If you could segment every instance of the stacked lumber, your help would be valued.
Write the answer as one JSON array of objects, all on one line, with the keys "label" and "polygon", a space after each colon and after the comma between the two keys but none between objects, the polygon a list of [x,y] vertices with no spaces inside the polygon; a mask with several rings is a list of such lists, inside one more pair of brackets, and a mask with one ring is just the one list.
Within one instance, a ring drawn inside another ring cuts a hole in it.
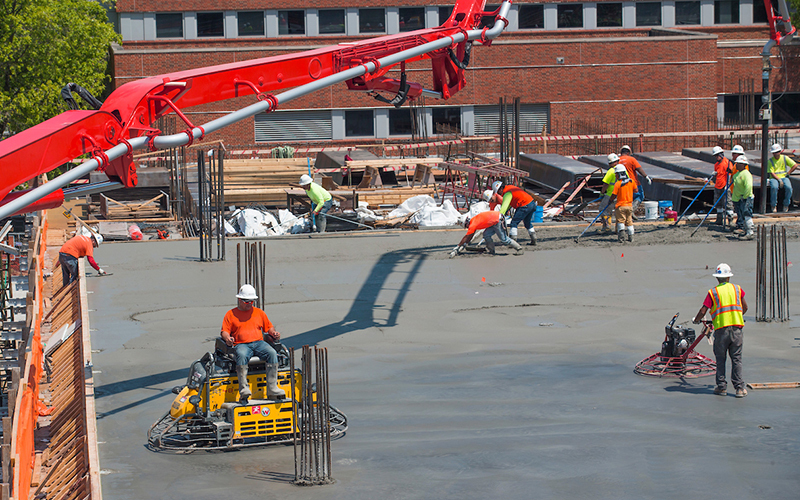
[{"label": "stacked lumber", "polygon": [[433,197],[435,192],[435,187],[397,187],[395,188],[373,189],[361,189],[357,190],[358,198],[359,202],[367,202],[370,208],[376,208],[382,205],[399,205],[409,198],[420,195],[427,195]]},{"label": "stacked lumber", "polygon": [[118,201],[101,194],[100,209],[101,215],[106,219],[139,219],[170,218],[172,215],[170,210],[162,210],[160,202],[164,195],[163,193],[151,199],[144,201]]},{"label": "stacked lumber", "polygon": [[308,173],[308,158],[268,158],[266,159],[225,159],[224,164],[224,195],[226,204],[246,205],[250,203],[256,203],[273,206],[286,206],[286,189],[297,185],[301,175]]}]

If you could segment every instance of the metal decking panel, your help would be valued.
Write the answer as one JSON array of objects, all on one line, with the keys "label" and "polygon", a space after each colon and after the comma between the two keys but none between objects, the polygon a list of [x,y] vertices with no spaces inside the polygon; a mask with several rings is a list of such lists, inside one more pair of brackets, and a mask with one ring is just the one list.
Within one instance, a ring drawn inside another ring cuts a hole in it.
[{"label": "metal decking panel", "polygon": [[573,183],[589,174],[593,174],[592,179],[601,180],[605,171],[598,171],[597,168],[578,161],[555,154],[522,154],[520,158],[518,168],[527,172],[531,175],[527,180],[543,187],[558,191],[567,182]]},{"label": "metal decking panel", "polygon": [[713,163],[710,163],[693,158],[668,152],[648,152],[634,154],[634,157],[641,162],[646,162],[653,165],[689,176],[702,179],[709,177],[714,173]]}]

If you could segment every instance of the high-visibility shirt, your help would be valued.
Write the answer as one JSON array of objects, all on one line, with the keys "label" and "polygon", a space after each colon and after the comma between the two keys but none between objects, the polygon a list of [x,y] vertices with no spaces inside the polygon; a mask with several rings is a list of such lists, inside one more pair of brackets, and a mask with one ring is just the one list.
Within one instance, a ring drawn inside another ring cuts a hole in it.
[{"label": "high-visibility shirt", "polygon": [[615,167],[611,167],[606,173],[602,179],[603,183],[607,184],[608,188],[606,191],[606,196],[612,196],[614,186],[616,182],[616,174],[614,171]]},{"label": "high-visibility shirt", "polygon": [[729,172],[728,168],[735,172],[736,170],[731,162],[726,158],[724,157],[720,161],[715,162],[714,168],[716,173],[715,184],[715,189],[725,189],[727,186]]},{"label": "high-visibility shirt", "polygon": [[620,157],[619,163],[625,166],[628,172],[628,176],[634,184],[634,192],[638,187],[638,183],[636,171],[641,168],[640,163],[633,156],[625,155]]},{"label": "high-visibility shirt", "polygon": [[315,205],[315,214],[322,210],[322,205],[327,201],[332,199],[332,195],[326,190],[321,186],[317,184],[312,182],[308,190],[307,189],[307,194],[311,200]]},{"label": "high-visibility shirt", "polygon": [[273,326],[264,311],[256,307],[254,307],[248,311],[242,311],[238,307],[228,311],[224,318],[221,330],[230,334],[233,339],[235,344],[255,342],[263,339],[263,332],[269,331]]},{"label": "high-visibility shirt", "polygon": [[60,253],[64,253],[77,258],[85,257],[93,257],[93,245],[91,237],[83,235],[77,235],[64,243],[60,249]]},{"label": "high-visibility shirt", "polygon": [[787,170],[795,166],[795,162],[791,159],[784,155],[779,155],[778,160],[775,160],[774,156],[768,160],[768,172],[775,175],[777,178],[781,179],[785,177]]},{"label": "high-visibility shirt", "polygon": [[466,234],[472,234],[479,230],[488,228],[495,225],[500,221],[501,213],[498,211],[486,211],[475,215],[471,220]]},{"label": "high-visibility shirt", "polygon": [[503,202],[500,211],[504,216],[510,206],[515,209],[529,205],[533,201],[533,197],[524,190],[516,186],[506,186],[503,191]]},{"label": "high-visibility shirt", "polygon": [[747,170],[743,170],[733,175],[732,186],[732,201],[737,202],[741,201],[743,199],[754,198],[753,189],[753,178],[751,172]]},{"label": "high-visibility shirt", "polygon": [[612,194],[616,196],[616,207],[628,206],[632,206],[633,196],[635,188],[635,183],[629,179],[625,179],[616,182],[613,187]]},{"label": "high-visibility shirt", "polygon": [[742,300],[744,296],[744,290],[739,286],[728,282],[724,282],[709,290],[704,305],[709,308],[714,328],[717,329],[729,326],[744,327]]}]

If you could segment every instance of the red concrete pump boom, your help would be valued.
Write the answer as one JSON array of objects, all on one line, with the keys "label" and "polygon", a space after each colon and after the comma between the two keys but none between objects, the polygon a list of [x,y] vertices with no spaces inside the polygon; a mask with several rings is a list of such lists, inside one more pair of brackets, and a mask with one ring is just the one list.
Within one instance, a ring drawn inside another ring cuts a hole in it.
[{"label": "red concrete pump boom", "polygon": [[[457,0],[451,15],[441,26],[286,55],[189,70],[151,77],[125,84],[112,93],[97,110],[71,110],[1,141],[0,150],[0,217],[58,206],[65,200],[62,187],[98,168],[103,169],[114,186],[134,187],[138,181],[132,153],[136,148],[155,150],[186,145],[228,125],[261,112],[274,111],[279,104],[343,81],[352,90],[390,92],[395,99],[381,99],[397,106],[424,93],[446,100],[467,85],[464,74],[472,39],[487,45],[509,24],[506,18],[511,2],[507,0],[495,12],[483,12],[485,0]],[[258,99],[255,104],[200,126],[191,123],[181,110],[189,107],[252,94]],[[433,89],[423,89],[421,84],[406,82],[404,70],[400,80],[384,76],[392,67],[424,59],[431,59]],[[23,192],[10,193],[16,187],[82,155],[90,155],[91,159],[39,187]],[[185,131],[168,137],[152,127],[158,118],[171,112],[175,112],[187,127]],[[494,26],[479,29],[483,16],[495,16]],[[291,89],[277,96],[274,91]]]}]

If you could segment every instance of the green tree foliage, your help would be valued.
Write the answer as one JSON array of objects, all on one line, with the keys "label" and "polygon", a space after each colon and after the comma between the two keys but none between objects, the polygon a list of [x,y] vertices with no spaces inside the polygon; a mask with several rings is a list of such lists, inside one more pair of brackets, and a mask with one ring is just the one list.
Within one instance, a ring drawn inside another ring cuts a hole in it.
[{"label": "green tree foliage", "polygon": [[109,20],[102,4],[89,0],[0,0],[0,138],[5,132],[14,134],[52,117],[67,109],[60,97],[60,89],[69,82],[77,83],[96,95],[101,95],[108,81],[107,68],[110,43],[120,40]]}]

